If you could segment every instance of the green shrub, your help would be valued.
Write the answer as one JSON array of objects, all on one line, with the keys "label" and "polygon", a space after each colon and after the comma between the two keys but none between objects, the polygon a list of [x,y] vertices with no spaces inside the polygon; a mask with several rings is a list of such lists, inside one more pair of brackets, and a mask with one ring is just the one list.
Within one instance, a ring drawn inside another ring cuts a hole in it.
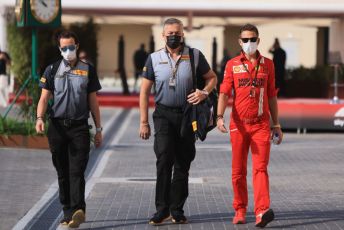
[{"label": "green shrub", "polygon": [[[36,133],[35,126],[35,122],[31,121],[24,120],[22,121],[18,121],[14,119],[9,118],[5,119],[0,118],[0,135],[28,135],[26,136],[33,135],[39,135]],[[47,131],[47,124],[46,122],[45,129],[45,135]]]},{"label": "green shrub", "polygon": [[[334,76],[334,68],[331,66],[317,66],[313,68],[306,68],[302,66],[288,71],[288,78],[286,81],[286,91],[287,97],[295,97],[318,98],[328,98],[328,91],[330,86],[333,82]],[[339,72],[338,81],[340,82],[344,82],[344,71]],[[340,68],[344,70],[343,66]]]}]

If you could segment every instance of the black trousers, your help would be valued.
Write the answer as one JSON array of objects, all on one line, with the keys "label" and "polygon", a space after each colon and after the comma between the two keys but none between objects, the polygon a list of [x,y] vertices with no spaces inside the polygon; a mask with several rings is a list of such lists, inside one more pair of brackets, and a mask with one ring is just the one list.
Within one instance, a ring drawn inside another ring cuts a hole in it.
[{"label": "black trousers", "polygon": [[48,139],[52,156],[52,161],[57,172],[59,188],[59,195],[60,201],[63,207],[64,215],[68,216],[78,209],[82,209],[85,211],[86,207],[85,198],[85,183],[84,172],[85,172],[89,157],[90,145],[90,136],[87,121],[76,124],[71,123],[66,125],[62,121],[56,120],[50,120],[48,131]]},{"label": "black trousers", "polygon": [[180,134],[181,125],[183,114],[180,109],[174,109],[163,106],[157,105],[156,109],[153,114],[153,118],[155,131],[154,149],[157,159],[156,164],[157,172],[156,193],[155,202],[157,211],[169,211],[172,213],[183,213],[183,207],[188,195],[188,179],[190,166],[195,157],[195,139],[191,129],[189,134],[182,138]]}]

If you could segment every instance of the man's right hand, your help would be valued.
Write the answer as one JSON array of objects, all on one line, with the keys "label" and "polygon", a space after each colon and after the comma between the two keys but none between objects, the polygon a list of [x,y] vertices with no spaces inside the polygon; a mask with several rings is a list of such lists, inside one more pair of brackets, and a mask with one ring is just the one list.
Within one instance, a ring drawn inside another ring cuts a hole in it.
[{"label": "man's right hand", "polygon": [[217,118],[217,126],[218,130],[219,130],[223,133],[228,133],[228,131],[225,126],[225,123],[223,118],[219,118],[218,120]]},{"label": "man's right hand", "polygon": [[147,123],[141,123],[140,125],[140,129],[139,134],[141,139],[146,140],[148,140],[151,134],[150,125]]},{"label": "man's right hand", "polygon": [[36,127],[35,125],[36,131],[36,132],[40,134],[44,132],[44,127],[45,129],[44,125],[44,121],[41,119],[37,119],[36,122]]}]

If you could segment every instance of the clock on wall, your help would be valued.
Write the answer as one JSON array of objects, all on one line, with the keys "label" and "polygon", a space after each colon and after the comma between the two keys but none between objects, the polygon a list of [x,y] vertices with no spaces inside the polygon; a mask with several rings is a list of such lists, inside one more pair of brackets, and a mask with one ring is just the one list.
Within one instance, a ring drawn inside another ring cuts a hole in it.
[{"label": "clock on wall", "polygon": [[58,0],[30,0],[30,4],[32,16],[39,22],[45,24],[50,23],[58,16],[60,8],[60,1]]}]

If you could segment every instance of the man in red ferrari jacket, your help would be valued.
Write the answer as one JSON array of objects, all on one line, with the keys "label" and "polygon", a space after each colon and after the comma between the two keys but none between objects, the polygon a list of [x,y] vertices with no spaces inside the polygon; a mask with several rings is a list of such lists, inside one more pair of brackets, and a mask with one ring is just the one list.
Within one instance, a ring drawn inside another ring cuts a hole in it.
[{"label": "man in red ferrari jacket", "polygon": [[[242,48],[241,54],[227,62],[223,82],[220,88],[220,94],[218,102],[217,121],[217,127],[222,133],[227,133],[223,116],[229,98],[232,94],[233,89],[233,106],[232,110],[229,130],[232,147],[232,183],[234,196],[233,205],[235,211],[235,215],[233,219],[233,224],[242,224],[246,223],[246,211],[248,203],[247,180],[246,182],[248,152],[250,147],[252,154],[253,170],[254,210],[256,217],[256,227],[264,227],[274,219],[274,214],[270,207],[269,180],[267,168],[269,160],[270,150],[270,139],[275,136],[279,145],[282,141],[283,135],[278,119],[278,114],[277,99],[275,85],[274,66],[272,60],[262,56],[257,49],[260,40],[258,30],[256,26],[249,24],[245,24],[240,30],[239,43]],[[270,116],[272,120],[272,133],[270,129]]]}]

